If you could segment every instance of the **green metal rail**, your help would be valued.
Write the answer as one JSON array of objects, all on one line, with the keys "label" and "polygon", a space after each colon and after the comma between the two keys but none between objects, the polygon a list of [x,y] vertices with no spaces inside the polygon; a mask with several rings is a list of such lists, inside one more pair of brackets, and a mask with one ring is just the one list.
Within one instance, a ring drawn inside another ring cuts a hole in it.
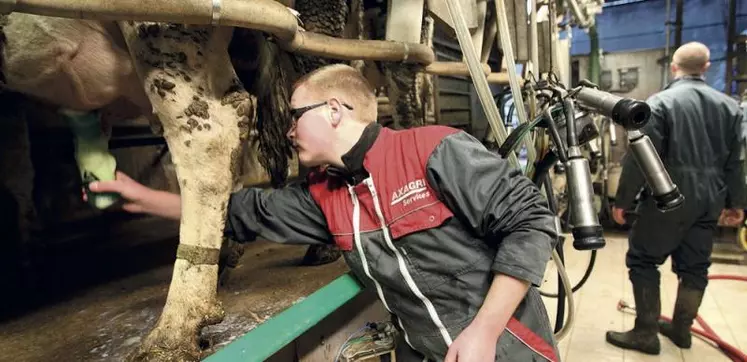
[{"label": "green metal rail", "polygon": [[229,362],[240,361],[244,362],[263,361],[268,358],[325,318],[361,292],[363,287],[354,276],[348,273],[339,277],[330,283],[316,291],[303,300],[293,305],[277,315],[261,324],[252,330],[206,358],[204,362]]}]

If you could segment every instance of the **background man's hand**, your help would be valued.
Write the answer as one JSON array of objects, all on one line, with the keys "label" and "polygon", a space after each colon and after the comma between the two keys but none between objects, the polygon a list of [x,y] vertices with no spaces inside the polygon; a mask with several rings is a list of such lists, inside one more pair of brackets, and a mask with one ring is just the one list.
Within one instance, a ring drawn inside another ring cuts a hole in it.
[{"label": "background man's hand", "polygon": [[734,226],[739,226],[744,219],[744,209],[723,209],[718,222],[719,225]]},{"label": "background man's hand", "polygon": [[625,225],[626,221],[625,216],[625,210],[621,208],[616,207],[612,207],[612,215],[613,219],[617,224],[621,225]]}]

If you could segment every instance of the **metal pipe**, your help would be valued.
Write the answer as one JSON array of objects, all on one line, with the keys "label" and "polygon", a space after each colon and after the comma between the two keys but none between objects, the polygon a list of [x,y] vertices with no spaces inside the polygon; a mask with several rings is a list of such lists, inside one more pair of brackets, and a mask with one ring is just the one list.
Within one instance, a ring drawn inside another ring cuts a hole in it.
[{"label": "metal pipe", "polygon": [[[521,124],[528,122],[526,112],[516,69],[515,59],[511,43],[505,4],[503,0],[495,0],[496,14],[496,20],[498,28],[499,44],[503,51],[509,77],[510,86],[517,114]],[[527,135],[523,140],[527,150],[527,155],[528,159],[525,174],[530,176],[534,168],[533,164],[536,159],[536,152],[533,137]]]},{"label": "metal pipe", "polygon": [[675,27],[675,34],[674,47],[679,48],[682,43],[682,36],[683,14],[683,0],[676,0]]},{"label": "metal pipe", "polygon": [[[539,70],[539,53],[537,21],[537,7],[536,0],[529,0],[528,4],[530,7],[530,14],[529,39],[530,45],[529,49],[530,53],[530,60],[527,65],[528,69],[536,76],[538,77],[540,73]],[[534,119],[537,115],[537,100],[534,92],[532,89],[529,96],[529,106],[530,110],[528,118]],[[524,73],[529,74],[526,70]]]},{"label": "metal pipe", "polygon": [[600,53],[599,40],[597,30],[595,25],[589,28],[588,33],[590,41],[590,54],[588,60],[588,74],[589,80],[595,84],[600,84],[600,70],[601,66],[600,61]]},{"label": "metal pipe", "polygon": [[490,73],[487,77],[488,83],[493,84],[498,84],[507,85],[511,82],[509,82],[509,77],[507,72],[500,72],[498,73]]},{"label": "metal pipe", "polygon": [[[494,101],[488,83],[487,78],[483,73],[479,71],[480,65],[477,53],[470,36],[459,1],[455,0],[446,0],[447,7],[453,22],[459,44],[466,59],[473,82],[478,94],[479,99],[486,114],[488,122],[494,134],[496,140],[499,144],[503,144],[508,136],[504,125],[498,112],[497,106]],[[514,153],[510,153],[508,157],[509,162],[520,170],[520,165]]]},{"label": "metal pipe", "polygon": [[435,61],[435,56],[430,48],[423,44],[370,40],[358,40],[335,38],[299,29],[296,18],[284,5],[272,0],[164,0],[160,1],[142,0],[71,0],[67,1],[49,0],[0,0],[0,14],[18,12],[45,16],[106,21],[140,21],[167,22],[183,24],[229,26],[253,29],[271,34],[285,50],[302,54],[347,60],[374,60],[407,62],[427,65]]},{"label": "metal pipe", "polygon": [[[549,19],[548,17],[551,39],[549,45],[551,49],[550,54],[550,70],[554,72],[554,67],[558,67],[558,51],[559,47],[557,46],[558,38],[557,28],[558,28],[557,20],[557,16],[556,1],[550,1],[549,8]],[[573,63],[570,58],[570,46],[572,38],[570,32],[568,32],[569,52],[569,64]],[[570,85],[570,67],[569,65],[568,81],[566,84]]]}]

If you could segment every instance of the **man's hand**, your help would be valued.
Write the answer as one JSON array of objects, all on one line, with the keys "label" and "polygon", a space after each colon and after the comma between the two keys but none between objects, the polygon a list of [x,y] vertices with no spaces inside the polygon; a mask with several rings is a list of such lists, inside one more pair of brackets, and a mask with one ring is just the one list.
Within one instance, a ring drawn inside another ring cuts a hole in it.
[{"label": "man's hand", "polygon": [[[123,199],[126,201],[122,208],[128,212],[137,213],[145,212],[145,203],[147,196],[152,190],[134,180],[122,172],[117,171],[115,181],[95,181],[89,184],[89,190],[95,193],[111,192],[120,194]],[[82,200],[87,201],[87,196],[84,191]]]},{"label": "man's hand", "polygon": [[473,321],[470,325],[461,332],[456,340],[451,344],[445,357],[444,362],[491,362],[495,361],[497,340],[499,335],[492,328],[480,326]]},{"label": "man's hand", "polygon": [[744,219],[744,209],[723,209],[719,221],[719,225],[735,226],[739,226]]},{"label": "man's hand", "polygon": [[621,208],[616,207],[612,207],[612,215],[613,219],[617,224],[621,225],[625,225],[626,223],[625,214],[625,210]]},{"label": "man's hand", "polygon": [[[123,209],[129,212],[136,213],[145,213],[176,220],[180,219],[181,213],[180,195],[154,190],[143,185],[134,180],[122,172],[117,171],[115,181],[99,181],[93,182],[89,185],[89,189],[93,192],[97,193],[104,192],[112,192],[120,194],[125,201]],[[83,196],[84,201],[88,201],[84,191]]]}]

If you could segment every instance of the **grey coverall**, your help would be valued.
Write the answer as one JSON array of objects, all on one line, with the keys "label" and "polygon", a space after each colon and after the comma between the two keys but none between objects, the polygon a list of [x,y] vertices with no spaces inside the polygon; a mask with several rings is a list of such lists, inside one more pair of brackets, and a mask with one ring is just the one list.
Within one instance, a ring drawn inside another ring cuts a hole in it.
[{"label": "grey coverall", "polygon": [[644,284],[659,283],[658,265],[662,264],[668,256],[672,255],[672,268],[684,286],[698,290],[704,290],[708,282],[707,278],[714,233],[721,210],[725,208],[744,208],[744,182],[740,157],[743,114],[736,101],[709,86],[700,77],[688,76],[673,81],[662,91],[650,97],[647,101],[651,107],[651,118],[643,130],[650,138],[672,179],[686,198],[681,208],[665,214],[656,209],[650,190],[630,153],[623,158],[623,169],[616,198],[616,206],[628,210],[632,208],[640,191],[641,197],[636,209],[638,216],[632,227],[626,261],[631,282]]}]

